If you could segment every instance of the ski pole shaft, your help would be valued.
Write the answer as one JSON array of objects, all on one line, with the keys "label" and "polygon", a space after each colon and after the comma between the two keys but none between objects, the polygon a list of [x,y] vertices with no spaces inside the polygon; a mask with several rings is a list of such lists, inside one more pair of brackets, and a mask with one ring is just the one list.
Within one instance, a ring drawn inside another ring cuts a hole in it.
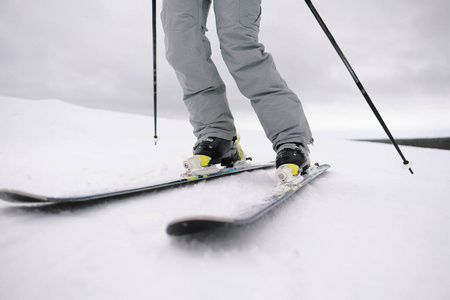
[{"label": "ski pole shaft", "polygon": [[306,3],[328,38],[341,59],[354,80],[357,86],[371,109],[382,127],[387,135],[403,161],[403,165],[408,167],[411,174],[414,174],[410,166],[409,168],[409,161],[405,157],[400,149],[398,145],[384,121],[378,111],[367,92],[358,78],[356,74],[340,48],[329,30],[310,0],[305,0]]},{"label": "ski pole shaft", "polygon": [[153,99],[154,121],[154,138],[155,144],[156,146],[158,140],[157,129],[157,41],[156,18],[156,0],[152,0],[152,24],[153,46]]}]

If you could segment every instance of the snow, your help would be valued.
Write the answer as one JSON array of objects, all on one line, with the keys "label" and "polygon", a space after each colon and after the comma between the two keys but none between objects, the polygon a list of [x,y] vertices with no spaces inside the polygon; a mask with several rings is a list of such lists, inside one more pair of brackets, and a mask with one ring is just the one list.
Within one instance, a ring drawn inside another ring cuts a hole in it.
[{"label": "snow", "polygon": [[[401,161],[391,145],[349,141],[350,138],[382,135],[366,129],[351,133],[336,131],[330,126],[316,133],[311,159],[332,165],[329,171],[307,186],[286,203],[253,225],[201,238],[173,238],[164,233],[167,222],[189,214],[227,215],[271,191],[274,170],[256,171],[196,184],[114,200],[67,205],[24,205],[0,202],[0,298],[17,300],[34,299],[397,299],[449,299],[450,249],[450,182],[448,174],[450,156],[449,151],[402,146],[402,150],[413,163],[414,176],[400,167]],[[149,117],[84,108],[56,100],[34,101],[0,96],[0,188],[9,188],[53,196],[81,195],[137,187],[178,176],[183,170],[180,161],[189,155],[195,140],[187,120],[159,119],[159,143],[155,145],[153,139],[153,119]],[[274,160],[274,154],[263,133],[250,116],[240,123],[243,149],[258,162]],[[414,135],[404,129],[405,137]],[[312,122],[319,122],[313,114]]]}]

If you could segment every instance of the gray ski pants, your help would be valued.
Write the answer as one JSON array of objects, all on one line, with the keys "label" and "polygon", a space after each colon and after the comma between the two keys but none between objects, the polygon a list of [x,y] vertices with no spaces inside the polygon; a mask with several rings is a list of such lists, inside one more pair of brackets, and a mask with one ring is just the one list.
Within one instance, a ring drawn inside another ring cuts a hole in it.
[{"label": "gray ski pants", "polygon": [[[312,143],[312,135],[301,104],[298,98],[289,88],[276,69],[272,56],[264,50],[264,46],[258,42],[259,25],[261,14],[261,0],[214,0],[213,3],[222,56],[241,93],[249,99],[268,138],[272,142],[274,150],[281,144],[289,142],[300,142],[306,145]],[[174,69],[184,92],[184,101],[189,113],[195,136],[200,140],[212,136],[231,140],[236,134],[233,117],[228,104],[225,85],[211,59],[211,46],[205,35],[207,17],[212,0],[164,0],[161,16],[165,36],[166,56],[169,63]]]}]

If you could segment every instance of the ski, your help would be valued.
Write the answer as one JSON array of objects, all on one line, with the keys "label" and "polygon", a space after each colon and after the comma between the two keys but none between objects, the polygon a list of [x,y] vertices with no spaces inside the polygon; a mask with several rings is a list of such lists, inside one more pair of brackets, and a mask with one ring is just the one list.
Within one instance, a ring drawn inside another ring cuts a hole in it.
[{"label": "ski", "polygon": [[209,170],[210,174],[189,175],[180,177],[180,178],[150,185],[138,188],[129,189],[110,192],[83,196],[63,197],[49,197],[42,195],[35,194],[22,191],[7,189],[0,189],[0,199],[10,202],[21,203],[58,203],[79,202],[111,198],[121,196],[129,196],[140,193],[175,186],[219,177],[223,176],[227,176],[243,172],[274,167],[275,163],[270,161],[269,163],[253,164],[248,163],[240,165],[236,165],[231,168],[218,168],[213,171]]},{"label": "ski", "polygon": [[194,234],[230,226],[246,225],[254,222],[286,200],[296,192],[330,168],[330,165],[325,164],[321,165],[316,164],[311,170],[307,176],[306,174],[300,182],[288,183],[279,185],[272,194],[261,200],[261,202],[254,204],[240,212],[236,213],[235,217],[196,216],[190,216],[178,219],[175,220],[169,223],[166,229],[167,234],[175,236],[180,236]]}]

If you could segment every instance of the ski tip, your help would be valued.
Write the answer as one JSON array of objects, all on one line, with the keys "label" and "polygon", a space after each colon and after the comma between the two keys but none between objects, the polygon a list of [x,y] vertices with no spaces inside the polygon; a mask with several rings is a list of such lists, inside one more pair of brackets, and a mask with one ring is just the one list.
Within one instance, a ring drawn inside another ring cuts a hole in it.
[{"label": "ski tip", "polygon": [[176,220],[172,222],[167,226],[166,231],[167,235],[178,236],[183,236],[201,233],[222,228],[233,223],[233,219],[221,218],[197,217],[194,217],[181,220]]},{"label": "ski tip", "polygon": [[47,198],[43,196],[38,195],[16,190],[1,189],[0,192],[0,199],[1,199],[8,202],[17,203],[39,203],[46,202]]}]

